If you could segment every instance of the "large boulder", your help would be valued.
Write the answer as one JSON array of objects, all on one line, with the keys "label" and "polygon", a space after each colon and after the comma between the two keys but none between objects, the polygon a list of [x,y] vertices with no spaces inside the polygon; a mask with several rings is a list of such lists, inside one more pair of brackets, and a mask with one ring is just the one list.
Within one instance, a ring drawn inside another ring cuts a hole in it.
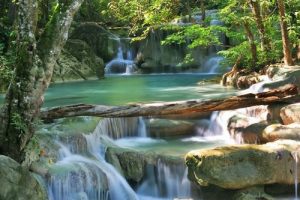
[{"label": "large boulder", "polygon": [[188,121],[178,120],[157,119],[156,119],[151,119],[147,121],[147,125],[148,131],[151,137],[167,137],[182,136],[186,136],[194,134],[195,130],[195,127],[194,123]]},{"label": "large boulder", "polygon": [[259,74],[257,73],[253,73],[249,75],[246,75],[238,77],[236,82],[237,88],[241,89],[245,89],[250,87],[252,85],[257,83],[261,81],[259,77]]},{"label": "large boulder", "polygon": [[[267,121],[264,120],[260,121],[256,119],[258,118],[250,117],[249,115],[250,113],[246,114],[248,115],[238,113],[229,118],[227,127],[230,135],[237,143],[242,144],[251,144],[264,143],[266,142],[262,136],[263,131],[268,125]],[[256,109],[251,110],[253,111],[252,115],[255,116],[258,114],[254,112],[263,113],[257,110],[259,107]]]},{"label": "large boulder", "polygon": [[[186,155],[186,161],[189,171],[189,178],[193,181],[202,186],[206,186],[210,184],[229,189],[240,189],[258,185],[278,183],[285,184],[295,184],[295,178],[296,170],[300,171],[300,163],[295,161],[297,161],[299,157],[297,151],[300,147],[300,142],[289,140],[282,140],[275,142],[262,145],[237,145],[220,147],[212,149],[197,150],[190,152]],[[298,172],[298,180],[300,179],[300,175]]]},{"label": "large boulder", "polygon": [[107,62],[111,60],[116,56],[118,49],[119,42],[117,36],[116,36],[109,31],[104,28],[100,25],[94,22],[84,22],[76,26],[70,35],[70,39],[78,39],[83,41],[87,43],[91,48],[95,54],[99,57],[103,58],[105,62]]},{"label": "large boulder", "polygon": [[90,46],[85,42],[81,40],[73,40],[71,39],[67,41],[62,53],[57,62],[54,73],[54,78],[56,79],[61,78],[62,80],[69,79],[80,79],[78,78],[86,79],[91,76],[100,78],[104,78],[104,64],[103,60],[99,57],[95,55]]},{"label": "large boulder", "polygon": [[106,151],[106,160],[110,163],[128,180],[137,182],[141,181],[144,176],[146,172],[146,166],[150,165],[155,166],[160,162],[164,162],[166,163],[178,165],[183,163],[183,157],[164,155],[159,155],[158,153],[151,151],[146,151],[136,150],[129,148],[123,148],[116,146],[109,146]]},{"label": "large boulder", "polygon": [[294,103],[296,104],[291,104],[284,107],[280,110],[280,115],[284,125],[290,124],[296,122],[300,122],[300,103]]},{"label": "large boulder", "polygon": [[7,200],[28,200],[26,199],[35,200],[40,200],[47,199],[45,191],[43,187],[28,170],[29,169],[24,168],[15,161],[8,157],[0,155],[0,199]]},{"label": "large boulder", "polygon": [[[177,30],[167,30],[163,28],[159,27],[152,27],[145,39],[137,41],[133,44],[137,53],[136,62],[141,71],[145,73],[162,72],[178,72],[186,70],[201,70],[207,72],[211,69],[205,69],[206,60],[207,62],[212,54],[217,51],[215,47],[207,48],[195,48],[192,50],[188,48],[188,45],[184,44],[161,45],[162,41],[166,39],[166,38]],[[192,60],[191,58],[189,62],[186,62],[185,57],[189,53],[191,53]]]},{"label": "large boulder", "polygon": [[296,140],[300,140],[300,123],[292,123],[294,124],[285,125],[277,124],[273,124],[265,128],[262,134],[262,137],[266,140],[270,142],[275,141],[281,139],[287,139]]}]

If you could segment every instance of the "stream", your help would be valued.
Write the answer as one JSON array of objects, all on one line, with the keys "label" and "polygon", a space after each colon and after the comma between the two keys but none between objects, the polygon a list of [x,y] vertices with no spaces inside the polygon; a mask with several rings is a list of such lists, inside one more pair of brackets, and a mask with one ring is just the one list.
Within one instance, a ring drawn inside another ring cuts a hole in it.
[{"label": "stream", "polygon": [[[49,177],[45,180],[50,200],[69,200],[74,199],[105,200],[138,199],[143,200],[176,199],[202,199],[201,190],[187,179],[187,170],[184,163],[184,155],[194,149],[213,147],[232,143],[228,136],[222,133],[221,129],[216,129],[217,124],[214,115],[199,119],[195,116],[191,119],[176,119],[130,118],[102,119],[93,117],[82,117],[56,120],[55,123],[43,125],[37,134],[41,139],[41,143],[44,148],[51,152],[53,162],[49,167]],[[154,74],[150,75],[111,75],[103,80],[95,80],[52,84],[45,95],[45,107],[81,103],[87,103],[111,105],[118,105],[139,102],[173,101],[191,99],[209,99],[234,95],[237,91],[222,87],[207,80],[215,78],[216,74]],[[176,135],[176,131],[184,125],[192,128]],[[131,178],[127,181],[123,176],[131,172]]]}]

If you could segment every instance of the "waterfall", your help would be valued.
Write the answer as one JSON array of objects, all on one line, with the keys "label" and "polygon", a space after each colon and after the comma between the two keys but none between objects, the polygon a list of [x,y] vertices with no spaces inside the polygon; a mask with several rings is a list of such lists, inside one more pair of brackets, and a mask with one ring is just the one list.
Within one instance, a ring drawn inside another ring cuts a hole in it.
[{"label": "waterfall", "polygon": [[293,155],[295,162],[294,177],[295,175],[295,200],[298,200],[298,153],[297,151],[293,153]]},{"label": "waterfall", "polygon": [[138,120],[138,136],[141,137],[147,137],[147,131],[145,122],[142,117],[139,117]]},{"label": "waterfall", "polygon": [[219,56],[214,56],[210,58],[205,62],[204,66],[204,70],[208,72],[209,73],[213,74],[214,73],[218,73],[219,71],[220,62],[224,59],[223,57]]},{"label": "waterfall", "polygon": [[[228,126],[231,118],[235,116],[241,116],[239,117],[247,116],[247,126],[250,126],[252,124],[267,120],[268,111],[267,110],[267,106],[255,106],[251,107],[239,109],[238,109],[230,111],[213,112],[209,120],[200,120],[196,129],[197,131],[197,135],[202,137],[221,136],[227,140],[227,142],[232,143],[233,141],[230,136],[232,134],[229,132],[229,128]],[[235,135],[235,143],[242,144],[244,143],[243,139],[240,133],[239,133]]]},{"label": "waterfall", "polygon": [[50,168],[50,177],[48,180],[48,192],[50,200],[115,200],[119,199],[130,200],[138,199],[135,193],[122,176],[118,173],[114,167],[105,161],[103,150],[105,148],[100,141],[99,135],[95,134],[86,135],[86,139],[88,150],[90,157],[80,155],[72,154],[69,148],[62,144],[58,143],[60,147],[59,154],[60,160]]},{"label": "waterfall", "polygon": [[187,169],[184,164],[170,164],[159,160],[156,166],[147,166],[147,171],[146,176],[143,181],[140,185],[137,190],[137,194],[143,199],[148,199],[150,197],[168,199],[172,199],[176,198],[183,199],[191,197],[191,183],[187,177]]},{"label": "waterfall", "polygon": [[259,82],[250,86],[249,88],[240,92],[240,95],[250,93],[256,94],[262,92],[266,91],[266,88],[264,88],[265,84],[273,82],[272,81],[272,79],[271,79],[266,75],[262,76],[260,76],[260,78],[261,82]]},{"label": "waterfall", "polygon": [[[115,58],[108,63],[106,64],[105,71],[108,74],[116,74],[114,73],[121,74],[126,74],[128,75],[133,73],[134,71],[134,64],[132,52],[129,48],[124,54],[123,46],[122,48],[122,43],[120,38],[117,39],[119,45],[117,55]],[[126,59],[124,56],[125,53],[126,55]]]},{"label": "waterfall", "polygon": [[234,112],[225,111],[221,112],[216,111],[211,114],[208,124],[208,126],[203,128],[203,123],[200,123],[200,126],[197,127],[197,134],[203,137],[213,136],[218,135],[229,136],[229,134],[227,128],[228,122],[230,118],[234,115]]},{"label": "waterfall", "polygon": [[136,137],[134,136],[146,137],[147,135],[146,126],[144,121],[142,117],[134,117],[130,118],[106,118],[100,121],[95,130],[94,133],[95,134],[101,135],[105,135],[113,139],[118,139],[126,137]]},{"label": "waterfall", "polygon": [[[118,173],[114,167],[105,161],[105,147],[103,143],[111,142],[109,138],[105,141],[105,137],[118,138],[133,136],[147,136],[146,127],[143,118],[139,117],[140,118],[121,118],[111,119],[109,118],[101,120],[92,134],[84,135],[87,146],[86,152],[80,152],[85,156],[72,153],[71,149],[75,149],[77,147],[72,147],[72,144],[65,145],[60,142],[56,142],[60,148],[58,152],[59,161],[52,166],[50,170],[50,176],[48,180],[48,191],[50,200],[119,200],[117,199],[131,200],[138,199],[135,193],[122,176]],[[86,154],[90,155],[88,158]]]}]

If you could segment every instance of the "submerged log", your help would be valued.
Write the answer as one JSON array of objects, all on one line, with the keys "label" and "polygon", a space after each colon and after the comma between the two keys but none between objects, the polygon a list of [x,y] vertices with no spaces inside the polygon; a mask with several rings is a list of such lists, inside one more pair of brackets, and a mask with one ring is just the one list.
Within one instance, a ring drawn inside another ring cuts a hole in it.
[{"label": "submerged log", "polygon": [[145,104],[134,104],[122,106],[113,106],[97,105],[79,104],[62,107],[58,107],[42,111],[40,117],[45,120],[67,117],[82,116],[93,116],[114,118],[117,117],[125,117],[148,116],[155,116],[178,115],[192,113],[205,113],[214,111],[229,110],[259,105],[269,105],[275,103],[289,103],[299,101],[300,97],[298,94],[297,87],[289,84],[283,87],[266,92],[255,94],[252,93],[228,98],[213,100],[193,100],[170,102],[165,102]]}]

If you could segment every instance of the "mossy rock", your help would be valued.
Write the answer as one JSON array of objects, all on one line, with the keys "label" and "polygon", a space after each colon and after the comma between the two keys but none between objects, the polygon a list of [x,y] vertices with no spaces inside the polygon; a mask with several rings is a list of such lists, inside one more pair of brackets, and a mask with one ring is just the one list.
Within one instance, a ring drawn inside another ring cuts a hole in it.
[{"label": "mossy rock", "polygon": [[61,78],[62,80],[69,79],[86,79],[92,76],[93,77],[97,76],[99,78],[104,78],[104,63],[102,59],[95,54],[89,45],[85,42],[81,40],[75,39],[77,40],[71,40],[70,38],[67,42],[62,52],[60,57],[57,62],[54,73],[54,80]]},{"label": "mossy rock", "polygon": [[[195,150],[187,154],[186,161],[189,171],[189,178],[200,185],[205,186],[212,184],[227,189],[241,189],[258,185],[272,184],[276,183],[285,184],[294,184],[295,180],[295,165],[299,171],[300,169],[300,163],[295,161],[296,156],[299,157],[299,155],[295,153],[300,147],[300,142],[289,140],[280,140],[275,142],[264,144],[266,145],[237,145],[220,147],[212,149]],[[299,181],[300,174],[298,174],[298,179]]]},{"label": "mossy rock", "polygon": [[47,198],[46,192],[42,185],[39,183],[29,171],[29,170],[25,168],[20,165],[15,161],[8,157],[0,155],[0,199],[7,200],[28,200],[26,199],[35,200],[46,200]]},{"label": "mossy rock", "polygon": [[99,57],[103,58],[105,62],[107,62],[114,58],[117,53],[118,45],[119,45],[116,36],[111,33],[107,30],[98,24],[94,22],[83,22],[85,23],[81,23],[76,27],[75,27],[70,36],[70,39],[78,39],[83,41],[87,43],[91,48],[94,53]]}]

